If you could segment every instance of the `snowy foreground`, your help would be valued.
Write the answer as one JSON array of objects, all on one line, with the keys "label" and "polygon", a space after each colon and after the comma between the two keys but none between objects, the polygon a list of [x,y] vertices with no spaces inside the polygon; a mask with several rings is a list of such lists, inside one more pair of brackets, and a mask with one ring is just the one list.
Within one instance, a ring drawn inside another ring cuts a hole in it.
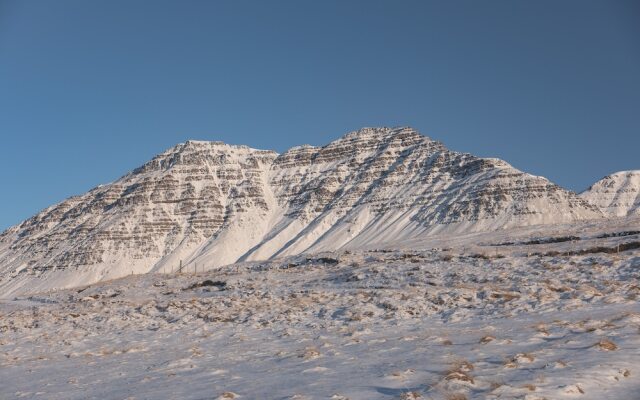
[{"label": "snowy foreground", "polygon": [[272,261],[238,264],[196,274],[143,274],[80,288],[26,296],[0,302],[0,398],[87,399],[469,399],[473,398],[502,399],[632,399],[640,397],[640,255],[638,231],[577,238],[551,237],[456,249],[362,251],[301,256]]}]

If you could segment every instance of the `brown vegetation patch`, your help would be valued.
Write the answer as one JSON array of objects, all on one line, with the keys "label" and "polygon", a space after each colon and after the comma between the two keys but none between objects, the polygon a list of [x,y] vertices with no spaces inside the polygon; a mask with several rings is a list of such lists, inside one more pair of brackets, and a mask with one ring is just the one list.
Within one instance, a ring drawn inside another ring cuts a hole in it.
[{"label": "brown vegetation patch", "polygon": [[454,380],[464,382],[468,382],[474,384],[475,382],[473,378],[469,373],[469,372],[474,370],[474,367],[472,363],[466,360],[461,360],[454,363],[450,369],[445,372],[445,380],[449,381]]},{"label": "brown vegetation patch", "polygon": [[465,394],[461,393],[450,393],[445,395],[445,399],[448,400],[468,400],[468,398]]},{"label": "brown vegetation patch", "polygon": [[604,338],[598,342],[593,346],[597,346],[600,350],[610,351],[614,351],[618,349],[618,347],[615,343],[608,339]]},{"label": "brown vegetation patch", "polygon": [[490,335],[485,335],[487,336],[482,337],[479,342],[481,344],[486,344],[496,339],[494,337]]}]

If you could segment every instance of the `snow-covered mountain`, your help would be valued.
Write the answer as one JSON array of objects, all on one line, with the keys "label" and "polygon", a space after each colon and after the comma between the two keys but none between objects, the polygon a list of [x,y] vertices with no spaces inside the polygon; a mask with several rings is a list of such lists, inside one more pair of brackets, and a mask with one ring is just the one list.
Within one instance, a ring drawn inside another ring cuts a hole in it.
[{"label": "snow-covered mountain", "polygon": [[594,184],[579,195],[584,199],[597,206],[607,214],[620,217],[637,215],[640,216],[640,170],[632,170],[618,172],[607,176]]},{"label": "snow-covered mountain", "polygon": [[50,207],[0,235],[0,295],[79,285],[136,273],[176,270],[181,265],[208,269],[237,261],[263,259],[306,252],[383,246],[385,242],[465,232],[481,231],[539,224],[563,223],[604,217],[599,209],[582,198],[542,178],[519,171],[504,161],[455,152],[409,128],[363,128],[322,147],[302,146],[293,148],[282,154],[216,142],[189,141],[171,148],[118,180]]}]

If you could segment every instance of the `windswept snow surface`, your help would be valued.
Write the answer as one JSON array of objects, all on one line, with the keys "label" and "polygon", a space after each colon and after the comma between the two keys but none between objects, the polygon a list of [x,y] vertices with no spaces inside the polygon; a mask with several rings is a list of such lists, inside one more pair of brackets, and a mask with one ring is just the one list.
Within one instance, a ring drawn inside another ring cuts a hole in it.
[{"label": "windswept snow surface", "polygon": [[250,261],[199,273],[135,275],[79,288],[21,296],[0,302],[0,398],[93,399],[506,399],[636,399],[640,390],[640,233],[638,220],[626,219],[615,222],[518,230],[496,234],[476,234],[432,248],[345,251],[293,256],[262,262]]}]

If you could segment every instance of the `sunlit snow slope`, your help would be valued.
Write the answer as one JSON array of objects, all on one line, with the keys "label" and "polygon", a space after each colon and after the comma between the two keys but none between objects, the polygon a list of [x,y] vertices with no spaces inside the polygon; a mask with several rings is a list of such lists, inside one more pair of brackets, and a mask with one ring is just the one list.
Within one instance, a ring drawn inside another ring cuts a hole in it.
[{"label": "sunlit snow slope", "polygon": [[282,154],[220,143],[191,141],[175,146],[118,180],[52,206],[0,235],[0,296],[85,284],[135,273],[176,270],[182,264],[191,268],[212,268],[241,260],[266,259],[305,252],[382,246],[390,240],[418,239],[440,234],[453,234],[539,224],[562,223],[604,217],[600,210],[583,199],[543,178],[521,172],[502,160],[481,158],[453,151],[409,128],[366,128],[347,135],[323,147],[302,146],[293,148]]},{"label": "sunlit snow slope", "polygon": [[633,170],[631,171],[622,171],[609,175],[597,182],[584,192],[580,194],[581,197],[602,209],[605,213],[621,217],[625,216],[640,215],[640,170]]}]

